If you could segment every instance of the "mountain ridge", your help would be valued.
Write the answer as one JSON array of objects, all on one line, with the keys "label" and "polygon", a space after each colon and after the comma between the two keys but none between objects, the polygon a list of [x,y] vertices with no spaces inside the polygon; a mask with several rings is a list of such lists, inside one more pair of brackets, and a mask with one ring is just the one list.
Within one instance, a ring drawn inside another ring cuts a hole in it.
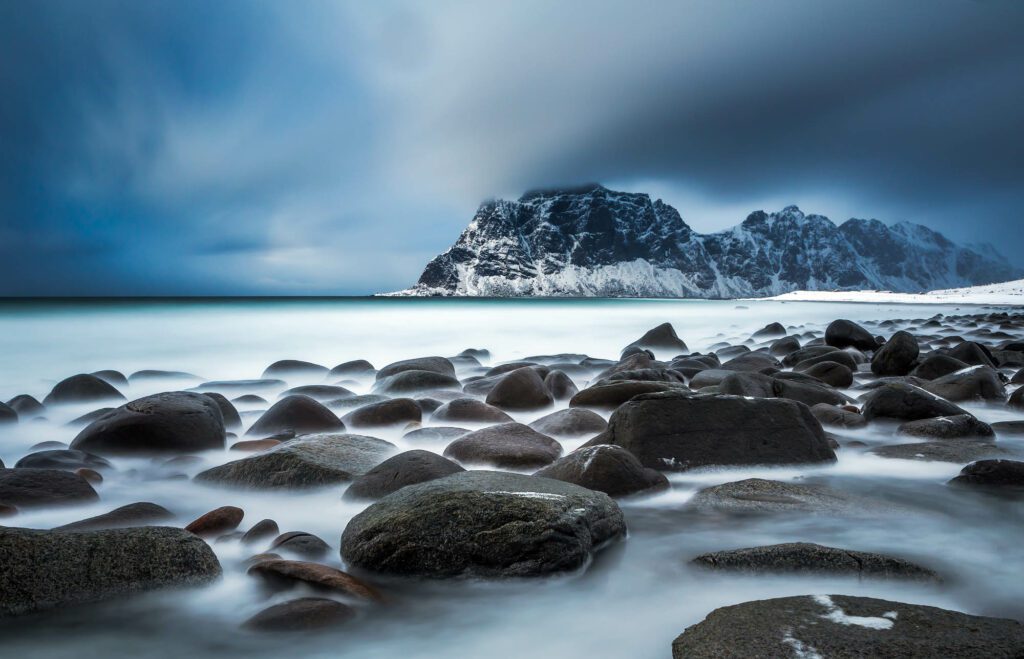
[{"label": "mountain ridge", "polygon": [[428,263],[415,286],[392,295],[513,297],[522,296],[685,297],[690,298],[768,297],[796,290],[851,290],[871,288],[910,292],[992,283],[1024,276],[987,244],[978,250],[955,244],[940,233],[921,225],[903,222],[889,226],[879,220],[851,218],[838,225],[823,215],[807,214],[792,204],[777,212],[754,211],[733,228],[706,234],[695,232],[672,206],[645,193],[617,192],[596,183],[572,188],[529,191],[515,201],[495,199],[483,203],[453,245]]}]

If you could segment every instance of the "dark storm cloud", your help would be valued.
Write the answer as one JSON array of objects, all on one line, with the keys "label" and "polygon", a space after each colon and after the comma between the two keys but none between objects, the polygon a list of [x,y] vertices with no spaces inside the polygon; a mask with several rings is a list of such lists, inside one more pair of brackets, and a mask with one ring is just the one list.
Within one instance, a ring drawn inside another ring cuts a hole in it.
[{"label": "dark storm cloud", "polygon": [[659,191],[701,230],[734,224],[757,205],[797,202],[810,211],[922,222],[964,241],[992,241],[1019,262],[1023,244],[1024,88],[1024,6],[1012,1],[933,0],[825,2],[807,0],[479,2],[264,2],[0,0],[0,294],[371,292],[410,284],[427,258],[453,240],[481,199],[536,187],[595,180]]}]

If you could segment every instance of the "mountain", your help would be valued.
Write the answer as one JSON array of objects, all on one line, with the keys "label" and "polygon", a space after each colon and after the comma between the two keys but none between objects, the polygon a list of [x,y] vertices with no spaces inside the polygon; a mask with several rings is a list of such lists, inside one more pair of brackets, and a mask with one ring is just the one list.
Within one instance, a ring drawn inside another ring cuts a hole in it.
[{"label": "mountain", "polygon": [[529,192],[516,201],[495,200],[484,203],[452,247],[429,262],[415,286],[394,295],[513,296],[592,296],[717,298],[773,296],[795,290],[874,289],[913,292],[990,283],[1017,278],[1024,274],[987,245],[981,250],[958,246],[937,232],[920,225],[904,223],[889,226],[877,220],[850,219],[838,226],[822,215],[807,215],[792,205],[777,213],[753,212],[737,227],[705,235],[691,230],[674,207],[643,194],[612,191],[598,184],[578,188]]}]

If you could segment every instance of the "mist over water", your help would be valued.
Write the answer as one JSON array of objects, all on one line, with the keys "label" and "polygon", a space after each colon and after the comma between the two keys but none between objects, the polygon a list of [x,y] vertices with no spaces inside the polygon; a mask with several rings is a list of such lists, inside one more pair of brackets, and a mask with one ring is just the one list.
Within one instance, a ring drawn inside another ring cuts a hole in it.
[{"label": "mist over water", "polygon": [[[651,497],[621,501],[630,533],[627,540],[602,552],[584,573],[543,579],[491,582],[463,580],[432,582],[372,579],[390,599],[334,632],[271,635],[242,632],[237,625],[266,606],[305,594],[301,589],[270,596],[245,571],[244,560],[266,546],[211,542],[224,568],[224,578],[209,587],[168,591],[0,623],[0,655],[15,657],[345,656],[362,657],[667,657],[674,637],[718,607],[750,600],[813,593],[843,593],[933,605],[983,615],[1024,619],[1024,511],[1020,504],[945,487],[961,464],[884,459],[859,448],[841,448],[833,466],[722,469],[670,475],[673,490]],[[538,355],[570,353],[615,359],[623,347],[657,324],[671,322],[692,351],[703,351],[719,341],[742,342],[767,323],[779,320],[795,335],[841,317],[863,322],[983,311],[965,306],[650,300],[502,300],[340,299],[336,300],[241,300],[0,303],[0,400],[25,392],[42,399],[56,381],[76,373],[112,368],[127,374],[143,369],[186,371],[200,379],[151,381],[121,389],[128,399],[214,380],[257,378],[274,360],[299,359],[330,366],[353,359],[368,359],[378,368],[392,361],[426,355],[452,356],[470,347],[491,350],[488,366]],[[341,501],[342,487],[299,493],[223,490],[196,484],[171,472],[194,473],[246,455],[225,450],[203,453],[203,464],[170,470],[147,458],[111,459],[117,469],[105,471],[98,502],[82,506],[23,511],[8,524],[47,529],[138,501],[152,501],[173,510],[179,527],[218,505],[244,508],[243,530],[263,518],[276,519],[282,531],[301,530],[316,534],[332,545],[326,563],[344,568],[337,550],[342,529],[366,504]],[[942,584],[829,577],[749,576],[710,573],[687,564],[696,555],[709,551],[801,540],[904,557],[940,572]],[[699,488],[754,476],[823,486],[886,502],[889,514],[838,518],[808,514],[740,517],[694,512],[684,505]],[[41,441],[70,442],[81,428],[65,424],[99,405],[48,408],[47,419],[0,428],[0,457],[10,467]],[[896,442],[886,427],[837,431],[838,436],[874,446]],[[400,430],[362,432],[393,442],[402,450],[419,447],[441,453],[447,442],[405,440]],[[1015,418],[1006,408],[967,403],[966,409],[988,422]],[[283,387],[255,392],[272,403],[284,388],[316,382],[296,378]],[[247,427],[266,405],[238,405]],[[357,393],[369,393],[373,377],[342,383]],[[511,416],[526,423],[553,410]],[[1020,439],[999,437],[1004,447],[1024,448]],[[561,440],[567,454],[587,440]],[[572,374],[581,389],[589,377]]]}]

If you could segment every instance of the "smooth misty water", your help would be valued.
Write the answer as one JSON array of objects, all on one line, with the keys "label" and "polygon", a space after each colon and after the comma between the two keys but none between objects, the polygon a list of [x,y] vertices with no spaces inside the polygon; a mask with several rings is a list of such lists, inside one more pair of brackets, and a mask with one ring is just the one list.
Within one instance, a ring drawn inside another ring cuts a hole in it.
[{"label": "smooth misty water", "polygon": [[[380,582],[392,600],[334,633],[258,635],[238,631],[238,623],[272,603],[300,595],[295,591],[268,599],[241,564],[254,550],[232,542],[213,544],[226,572],[221,582],[205,588],[164,592],[0,624],[0,655],[26,657],[217,656],[493,657],[666,657],[673,637],[717,607],[749,600],[809,593],[848,593],[929,604],[978,614],[1024,618],[1024,513],[1019,505],[949,490],[943,483],[959,471],[959,465],[884,459],[847,447],[833,466],[808,468],[723,470],[672,476],[672,492],[622,503],[631,532],[627,541],[607,551],[584,574],[529,581]],[[971,307],[644,300],[492,301],[490,300],[322,300],[0,303],[0,400],[25,392],[42,399],[55,381],[72,374],[110,368],[127,373],[146,368],[188,371],[206,379],[256,378],[276,359],[304,359],[329,366],[361,357],[379,366],[394,360],[431,354],[453,355],[470,346],[490,349],[491,365],[532,355],[568,352],[615,359],[621,348],[655,325],[669,320],[694,351],[721,341],[741,341],[771,320],[818,330],[837,316],[866,321],[978,311]],[[137,501],[154,501],[176,512],[180,525],[217,506],[238,505],[247,512],[242,528],[268,516],[283,529],[314,532],[334,546],[328,562],[343,567],[336,549],[343,526],[364,506],[340,501],[341,487],[311,494],[257,493],[210,489],[168,476],[147,459],[119,459],[98,490],[102,501],[85,506],[24,512],[7,524],[46,529]],[[822,577],[759,577],[710,574],[688,567],[687,560],[704,551],[798,540],[896,554],[935,568],[947,578],[941,586]],[[837,519],[806,515],[741,519],[689,513],[683,505],[697,488],[753,476],[815,483],[887,500],[908,510],[888,519]],[[96,405],[51,409],[48,419],[0,429],[0,457],[10,466],[41,440],[71,441],[78,429],[64,424]],[[194,384],[158,382],[124,391],[129,398]],[[874,445],[893,441],[883,430],[841,432]],[[967,406],[987,422],[1013,418],[1004,408]],[[204,454],[205,463],[187,474],[242,455],[225,451]],[[398,432],[370,433],[411,449]],[[246,424],[254,420],[257,407],[240,407]],[[363,394],[370,381],[345,384]],[[417,443],[415,447],[441,451],[445,446]],[[271,402],[279,392],[258,392]],[[583,440],[564,443],[567,453]]]}]

